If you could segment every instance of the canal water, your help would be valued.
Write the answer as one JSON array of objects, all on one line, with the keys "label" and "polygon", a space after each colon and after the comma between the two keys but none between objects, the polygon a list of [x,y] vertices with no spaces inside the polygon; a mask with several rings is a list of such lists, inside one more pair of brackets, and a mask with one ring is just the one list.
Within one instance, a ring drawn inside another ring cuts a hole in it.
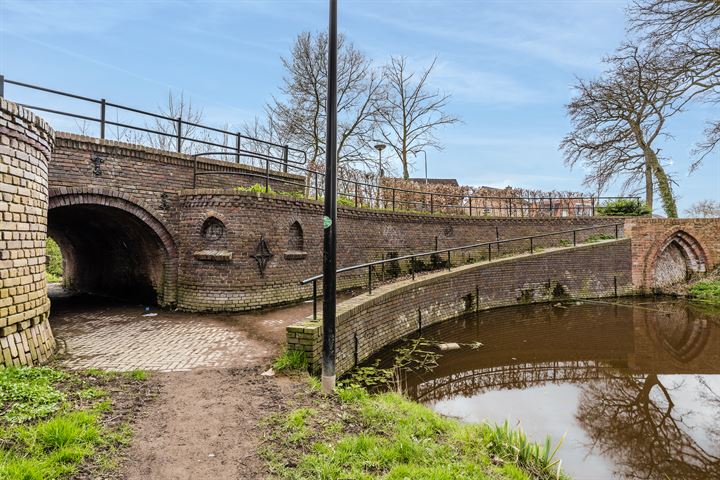
[{"label": "canal water", "polygon": [[[440,413],[467,422],[509,423],[523,429],[537,442],[550,435],[555,443],[565,436],[558,454],[565,471],[575,479],[668,479],[699,480],[720,479],[720,309],[668,298],[664,299],[618,300],[519,306],[488,311],[458,318],[423,330],[422,338],[436,342],[454,342],[461,345],[459,350],[442,351],[436,367],[429,371],[406,372],[407,395]],[[377,355],[383,365],[389,365],[396,345]]]}]

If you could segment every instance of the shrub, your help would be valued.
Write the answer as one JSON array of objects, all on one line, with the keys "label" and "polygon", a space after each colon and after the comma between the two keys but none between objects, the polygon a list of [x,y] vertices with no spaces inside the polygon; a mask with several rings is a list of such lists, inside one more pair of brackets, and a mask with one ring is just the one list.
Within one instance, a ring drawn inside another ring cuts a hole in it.
[{"label": "shrub", "polygon": [[62,257],[60,249],[57,243],[52,238],[48,237],[46,243],[46,248],[47,264],[46,269],[47,277],[47,281],[51,283],[56,283],[62,281],[63,270],[62,261]]},{"label": "shrub", "polygon": [[650,215],[652,212],[646,204],[634,199],[619,199],[617,200],[608,202],[597,208],[597,212],[601,215],[610,216],[637,216]]}]

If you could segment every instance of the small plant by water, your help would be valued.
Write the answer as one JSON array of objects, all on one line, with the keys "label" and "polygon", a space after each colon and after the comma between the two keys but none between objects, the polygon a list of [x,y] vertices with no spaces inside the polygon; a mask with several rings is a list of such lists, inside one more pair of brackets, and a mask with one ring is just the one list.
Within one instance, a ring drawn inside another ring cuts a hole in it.
[{"label": "small plant by water", "polygon": [[691,297],[701,300],[720,304],[720,279],[713,279],[711,280],[704,280],[696,283],[689,288],[689,293]]}]

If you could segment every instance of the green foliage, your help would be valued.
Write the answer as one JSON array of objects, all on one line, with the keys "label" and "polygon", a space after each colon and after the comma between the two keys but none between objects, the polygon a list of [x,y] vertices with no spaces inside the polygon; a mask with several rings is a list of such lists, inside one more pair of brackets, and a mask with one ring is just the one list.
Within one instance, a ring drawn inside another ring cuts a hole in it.
[{"label": "green foliage", "polygon": [[355,202],[353,199],[340,195],[337,198],[337,205],[340,206],[353,207],[355,206]]},{"label": "green foliage", "polygon": [[46,254],[48,259],[46,267],[47,281],[50,283],[58,283],[62,281],[63,271],[61,251],[57,243],[51,238],[47,236],[46,247]]},{"label": "green foliage", "polygon": [[304,192],[296,191],[287,192],[285,191],[276,191],[269,187],[268,186],[267,192],[264,184],[256,183],[249,187],[245,187],[241,186],[235,187],[236,191],[244,192],[261,193],[266,193],[272,195],[283,196],[295,198],[305,198]]},{"label": "green foliage", "polygon": [[[430,480],[485,479],[521,480],[567,478],[558,471],[559,462],[554,459],[555,452],[544,445],[536,445],[508,428],[466,424],[442,416],[425,407],[393,393],[370,395],[358,388],[337,390],[342,402],[339,406],[334,399],[313,395],[313,407],[304,406],[271,420],[272,431],[268,449],[264,454],[275,474],[281,478],[296,479],[316,478],[329,479],[425,479]],[[501,466],[490,460],[494,456],[502,457]]]},{"label": "green foliage", "polygon": [[272,366],[276,372],[284,372],[288,373],[293,372],[306,372],[308,369],[308,364],[307,357],[304,351],[298,350],[285,350],[273,361]]},{"label": "green foliage", "polygon": [[596,233],[598,234],[593,234],[589,235],[583,243],[587,244],[601,242],[599,241],[614,239],[614,235],[607,234],[603,233]]},{"label": "green foliage", "polygon": [[692,285],[689,289],[689,293],[691,297],[714,303],[720,303],[720,280],[703,280]]},{"label": "green foliage", "polygon": [[646,204],[634,199],[617,199],[619,200],[610,201],[597,208],[597,213],[601,215],[610,216],[640,216],[649,215],[652,213],[650,209]]},{"label": "green foliage", "polygon": [[65,400],[65,395],[52,386],[52,382],[60,380],[66,377],[64,373],[45,367],[36,368],[22,367],[8,367],[0,370],[0,418],[9,423],[19,424],[44,417],[59,410]]},{"label": "green foliage", "polygon": [[128,376],[134,380],[145,381],[149,378],[149,374],[147,371],[141,370],[136,369],[128,373]]},{"label": "green foliage", "polygon": [[71,374],[45,367],[0,368],[0,468],[0,479],[47,480],[71,478],[80,464],[90,458],[95,459],[102,470],[102,465],[117,465],[117,447],[129,438],[129,429],[121,425],[112,429],[103,427],[100,420],[102,415],[112,407],[106,390],[95,386],[88,386],[87,377]]},{"label": "green foliage", "polygon": [[565,437],[553,448],[549,437],[547,437],[544,444],[540,444],[530,441],[525,433],[520,429],[511,429],[506,420],[504,424],[486,428],[484,440],[490,452],[498,456],[505,461],[513,463],[541,478],[562,478],[561,467],[561,461],[555,457]]}]

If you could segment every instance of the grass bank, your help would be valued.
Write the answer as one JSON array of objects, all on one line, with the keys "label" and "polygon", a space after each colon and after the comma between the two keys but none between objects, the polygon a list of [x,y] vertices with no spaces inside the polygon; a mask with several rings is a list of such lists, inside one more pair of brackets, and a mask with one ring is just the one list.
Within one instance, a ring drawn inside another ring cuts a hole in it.
[{"label": "grass bank", "polygon": [[47,480],[71,478],[111,478],[122,457],[122,450],[130,441],[131,431],[128,423],[134,413],[153,395],[146,375],[141,373],[116,374],[97,371],[71,372],[45,367],[0,368],[0,479],[35,480]]},{"label": "grass bank", "polygon": [[691,298],[720,305],[720,278],[704,280],[702,280],[690,286],[688,293]]},{"label": "grass bank", "polygon": [[271,417],[267,423],[264,455],[275,477],[290,479],[426,479],[431,480],[479,479],[516,480],[568,478],[560,470],[560,461],[554,458],[555,449],[549,441],[542,445],[531,443],[521,431],[502,426],[464,424],[436,413],[426,407],[410,401],[395,393],[369,394],[362,388],[339,389],[336,396],[325,396],[319,393],[317,380],[309,379],[309,386],[296,395],[289,410]]}]

